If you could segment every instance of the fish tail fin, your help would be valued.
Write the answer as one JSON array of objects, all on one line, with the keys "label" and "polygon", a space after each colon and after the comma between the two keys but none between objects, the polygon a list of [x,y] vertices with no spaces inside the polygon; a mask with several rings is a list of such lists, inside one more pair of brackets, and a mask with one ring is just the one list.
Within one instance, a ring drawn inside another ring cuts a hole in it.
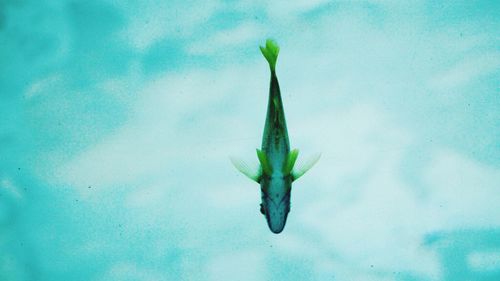
[{"label": "fish tail fin", "polygon": [[280,49],[278,45],[275,41],[271,39],[267,39],[265,47],[261,46],[260,47],[261,52],[268,62],[271,69],[274,73],[278,54]]}]

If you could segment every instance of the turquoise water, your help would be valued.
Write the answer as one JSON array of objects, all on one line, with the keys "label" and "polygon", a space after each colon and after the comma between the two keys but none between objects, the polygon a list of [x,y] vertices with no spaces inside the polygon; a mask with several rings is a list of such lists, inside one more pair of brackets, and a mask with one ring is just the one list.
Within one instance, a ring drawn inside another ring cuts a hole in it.
[{"label": "turquoise water", "polygon": [[[495,1],[412,1],[407,5],[396,1],[271,1],[139,1],[18,1],[0,1],[0,280],[402,280],[500,280],[500,28],[500,5]],[[257,46],[271,36],[282,46],[277,66],[292,148],[300,148],[298,161],[321,151],[322,160],[293,186],[292,205],[285,230],[279,235],[272,234],[259,210],[260,188],[235,170],[227,159],[233,155],[256,163],[255,148],[260,146],[265,116],[269,78],[268,67]]]}]

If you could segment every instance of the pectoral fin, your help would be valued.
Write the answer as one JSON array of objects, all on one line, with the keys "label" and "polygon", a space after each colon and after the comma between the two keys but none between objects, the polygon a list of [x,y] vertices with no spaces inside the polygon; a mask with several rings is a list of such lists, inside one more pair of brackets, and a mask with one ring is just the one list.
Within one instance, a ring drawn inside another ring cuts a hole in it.
[{"label": "pectoral fin", "polygon": [[232,157],[230,157],[230,159],[234,167],[243,174],[252,180],[258,183],[260,182],[261,175],[262,173],[260,167],[252,167],[245,162],[245,161]]},{"label": "pectoral fin", "polygon": [[303,175],[316,164],[319,159],[321,155],[322,154],[317,154],[313,156],[309,158],[308,158],[303,162],[294,167],[291,173],[293,182],[299,178]]},{"label": "pectoral fin", "polygon": [[262,150],[256,149],[258,158],[261,165],[262,171],[269,176],[272,174],[272,168],[269,162],[266,154]]},{"label": "pectoral fin", "polygon": [[298,149],[294,149],[288,153],[287,159],[283,167],[283,174],[285,175],[289,175],[291,172],[293,168],[299,153],[299,151]]}]

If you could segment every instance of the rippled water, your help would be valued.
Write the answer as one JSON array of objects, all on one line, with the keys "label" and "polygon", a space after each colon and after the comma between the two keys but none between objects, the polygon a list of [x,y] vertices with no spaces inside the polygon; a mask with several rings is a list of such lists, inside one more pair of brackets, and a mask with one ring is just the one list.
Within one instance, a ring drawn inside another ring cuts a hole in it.
[{"label": "rippled water", "polygon": [[[285,1],[143,1],[133,4],[123,1],[7,1],[0,1],[0,280],[465,280],[500,280],[500,75],[500,6],[494,1],[414,1],[410,4],[388,1]],[[230,166],[230,154],[256,163],[255,148],[260,146],[267,102],[269,72],[258,48],[270,35],[282,46],[277,66],[292,148],[301,149],[298,161],[321,151],[321,161],[293,186],[291,211],[284,231],[279,236],[270,232],[259,210],[260,188]]]}]

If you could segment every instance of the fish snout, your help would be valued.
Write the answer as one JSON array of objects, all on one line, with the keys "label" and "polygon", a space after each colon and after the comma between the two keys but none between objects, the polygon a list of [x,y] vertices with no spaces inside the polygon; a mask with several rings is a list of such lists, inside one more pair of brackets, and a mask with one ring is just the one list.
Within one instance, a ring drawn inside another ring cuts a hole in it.
[{"label": "fish snout", "polygon": [[264,211],[268,225],[271,231],[276,234],[282,232],[285,226],[289,210],[290,202],[290,198],[288,195],[281,200],[277,202],[270,199],[267,199],[265,203]]}]

